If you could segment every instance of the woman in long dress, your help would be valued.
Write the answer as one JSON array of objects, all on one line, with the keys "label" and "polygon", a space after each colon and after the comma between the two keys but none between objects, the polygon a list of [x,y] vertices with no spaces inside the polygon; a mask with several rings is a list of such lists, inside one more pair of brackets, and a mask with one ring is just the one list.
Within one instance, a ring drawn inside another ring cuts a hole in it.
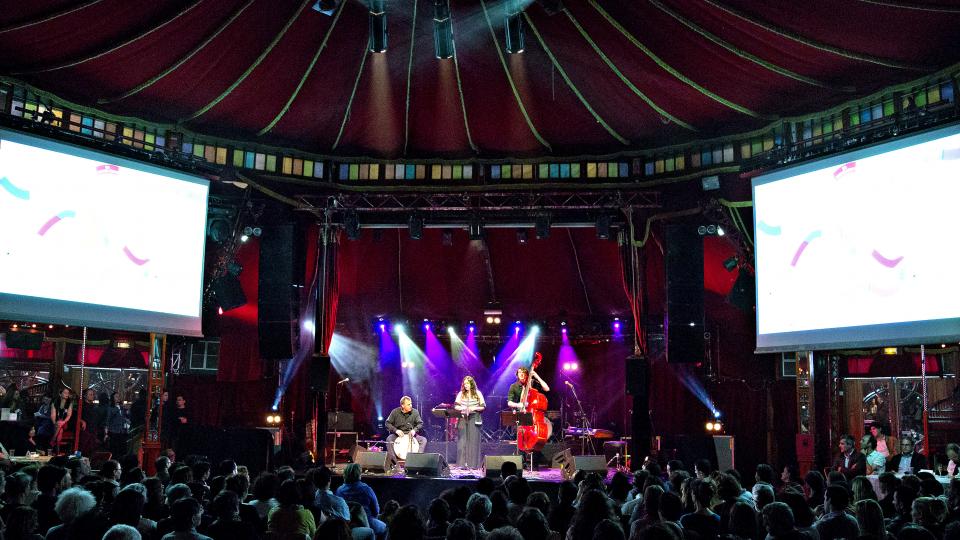
[{"label": "woman in long dress", "polygon": [[458,452],[458,463],[461,467],[472,468],[481,468],[481,457],[480,453],[482,417],[480,413],[485,409],[485,401],[475,382],[474,377],[466,376],[462,382],[461,388],[455,399],[455,407],[461,414],[458,424],[459,435],[457,448]]}]

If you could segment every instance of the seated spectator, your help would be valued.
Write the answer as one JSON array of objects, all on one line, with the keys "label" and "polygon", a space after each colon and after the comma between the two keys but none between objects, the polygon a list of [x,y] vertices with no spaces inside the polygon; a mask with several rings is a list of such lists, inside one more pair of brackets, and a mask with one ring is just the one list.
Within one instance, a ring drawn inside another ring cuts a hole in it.
[{"label": "seated spectator", "polygon": [[[489,498],[491,505],[491,511],[488,518],[482,522],[486,531],[491,531],[500,527],[511,525],[508,516],[508,500],[504,491],[500,489],[493,491]],[[468,501],[468,514],[467,519],[476,522],[469,517],[469,503]],[[478,537],[482,537],[478,528]]]},{"label": "seated spectator", "polygon": [[[625,536],[622,527],[615,520],[605,519],[597,524],[594,531],[593,540],[625,540]],[[529,540],[529,537],[525,536],[525,540]]]},{"label": "seated spectator", "polygon": [[142,516],[144,506],[146,500],[145,495],[136,489],[126,488],[119,492],[111,508],[110,515],[110,520],[111,524],[120,524],[132,526],[145,538],[152,538],[155,534],[157,525],[156,522]]},{"label": "seated spectator", "polygon": [[377,518],[380,510],[379,503],[375,494],[371,488],[361,480],[361,470],[359,464],[351,463],[344,469],[343,478],[344,483],[336,490],[336,495],[348,502],[353,501],[359,503],[366,511],[369,524],[379,538],[386,533],[386,524]]},{"label": "seated spectator", "polygon": [[58,494],[71,487],[71,478],[68,471],[62,467],[46,464],[39,469],[37,477],[37,483],[40,493],[31,505],[38,512],[38,524],[37,533],[43,535],[53,526],[60,523],[55,510]]},{"label": "seated spectator", "polygon": [[705,459],[700,459],[694,462],[694,476],[698,479],[703,479],[708,478],[713,470],[712,466],[709,460]]},{"label": "seated spectator", "polygon": [[36,510],[28,506],[19,506],[13,510],[10,514],[3,532],[4,540],[43,540],[43,537],[36,533],[38,526],[38,514]]},{"label": "seated spectator", "polygon": [[170,483],[170,477],[169,468],[171,463],[169,458],[166,456],[159,456],[154,463],[156,472],[155,475],[161,482],[165,486]]},{"label": "seated spectator", "polygon": [[942,538],[944,529],[943,522],[946,516],[946,505],[942,499],[931,497],[918,497],[913,502],[911,510],[911,514],[914,524],[920,526],[929,531],[937,538]]},{"label": "seated spectator", "polygon": [[515,523],[523,509],[527,498],[531,492],[529,482],[524,478],[517,477],[510,482],[505,482],[505,485],[509,499],[508,510],[508,516],[512,524]]},{"label": "seated spectator", "polygon": [[460,518],[454,521],[448,528],[445,538],[448,540],[477,540],[476,534],[476,530],[473,524],[465,519]]},{"label": "seated spectator", "polygon": [[644,528],[659,521],[659,505],[664,492],[660,486],[649,486],[646,490],[643,496],[643,505],[635,507],[633,514],[629,516],[629,522],[631,525],[631,531],[635,528]]},{"label": "seated spectator", "polygon": [[617,471],[610,480],[608,488],[608,496],[617,506],[621,506],[627,502],[627,498],[630,491],[631,485],[630,480],[624,473]]},{"label": "seated spectator", "polygon": [[790,507],[793,517],[794,525],[800,533],[810,538],[817,538],[815,527],[815,516],[812,508],[808,505],[801,492],[787,489],[780,496],[780,501],[786,504]]},{"label": "seated spectator", "polygon": [[130,526],[117,524],[111,527],[104,535],[102,540],[142,540],[142,535],[134,528]]},{"label": "seated spectator", "polygon": [[864,499],[855,503],[854,508],[854,513],[859,526],[860,536],[860,540],[888,540],[888,536],[885,528],[882,510],[876,500]]},{"label": "seated spectator", "polygon": [[[486,537],[487,531],[485,524],[489,519],[493,510],[493,505],[492,500],[483,494],[475,493],[468,500],[466,510],[466,520],[474,525],[476,539],[481,540]],[[502,492],[496,491],[493,493],[503,498]],[[507,515],[504,511],[503,516]]]},{"label": "seated spectator", "polygon": [[916,445],[914,441],[908,437],[903,437],[900,442],[901,453],[891,457],[887,463],[886,470],[897,473],[906,474],[915,474],[922,469],[927,468],[926,456],[915,451]]},{"label": "seated spectator", "polygon": [[[786,504],[779,502],[774,502],[765,506],[762,512],[763,525],[767,533],[767,538],[771,540],[799,540],[804,537],[796,530],[792,512]],[[857,538],[855,536],[848,538]]]},{"label": "seated spectator", "polygon": [[18,472],[6,477],[6,482],[4,488],[4,499],[6,503],[0,510],[0,518],[4,524],[9,521],[11,513],[18,507],[25,506],[29,493],[32,482],[31,477],[22,472]]},{"label": "seated spectator", "polygon": [[[190,488],[185,484],[171,484],[166,491],[166,507],[172,510],[173,505],[179,500],[190,497],[191,493]],[[172,515],[167,515],[169,516],[157,522],[157,531],[156,536],[161,537],[175,530],[175,522]]]},{"label": "seated spectator", "polygon": [[211,502],[210,509],[215,518],[213,522],[206,530],[207,534],[215,540],[257,540],[260,536],[255,525],[240,520],[240,505],[239,498],[235,492],[228,490],[222,490]]},{"label": "seated spectator", "polygon": [[[266,530],[266,525],[264,521],[260,519],[259,514],[253,506],[243,504],[239,504],[238,510],[238,514],[241,521],[253,527],[259,536]],[[238,501],[243,501],[247,495],[249,484],[247,477],[243,475],[235,474],[224,479],[223,491],[229,491],[237,495]],[[310,500],[311,506],[314,501]]]},{"label": "seated spectator", "polygon": [[591,489],[583,493],[566,535],[567,540],[592,540],[594,531],[597,524],[605,519],[616,519],[606,496],[602,491]]},{"label": "seated spectator", "polygon": [[753,507],[742,501],[737,501],[729,510],[727,514],[721,514],[721,521],[726,523],[725,528],[729,537],[738,540],[755,540],[758,536],[758,517]]},{"label": "seated spectator", "polygon": [[449,525],[450,510],[447,502],[442,499],[438,498],[431,502],[428,509],[427,536],[435,537],[438,536],[445,536]]},{"label": "seated spectator", "polygon": [[523,537],[517,529],[511,526],[505,526],[491,531],[487,538],[489,540],[524,540]]},{"label": "seated spectator", "polygon": [[864,476],[858,476],[850,482],[852,494],[852,498],[851,502],[854,503],[867,499],[877,501],[878,499],[877,495],[870,481]]},{"label": "seated spectator", "polygon": [[387,501],[383,504],[381,508],[381,512],[378,518],[385,523],[388,524],[392,518],[400,508],[399,502],[393,499]]},{"label": "seated spectator", "polygon": [[879,493],[879,503],[886,519],[893,517],[896,512],[893,503],[893,496],[895,491],[900,485],[900,480],[895,473],[889,472],[884,472],[878,477]]},{"label": "seated spectator", "polygon": [[416,506],[408,505],[400,508],[391,521],[388,536],[389,540],[423,540],[426,535],[426,528],[422,517]]},{"label": "seated spectator", "polygon": [[[256,509],[260,519],[265,522],[269,511],[279,505],[275,497],[279,484],[277,475],[269,472],[264,472],[258,477],[253,486],[252,495],[254,499],[248,503]],[[347,514],[337,516],[347,521]]]},{"label": "seated spectator", "polygon": [[[529,507],[523,510],[518,518],[516,527],[525,540],[548,540],[553,537],[546,518],[540,510]],[[621,534],[622,539],[622,529],[620,529]],[[620,525],[617,525],[618,530]]]},{"label": "seated spectator", "polygon": [[373,530],[369,525],[365,511],[359,503],[352,502],[349,504],[350,518],[350,523],[351,533],[353,540],[372,540],[376,537]]},{"label": "seated spectator", "polygon": [[659,513],[660,517],[660,523],[666,524],[671,530],[675,530],[676,534],[682,537],[682,531],[678,522],[682,516],[683,508],[680,498],[676,493],[670,492],[663,494],[660,499]]},{"label": "seated spectator", "polygon": [[277,495],[278,506],[270,511],[267,522],[267,532],[282,536],[298,534],[312,536],[316,531],[316,525],[312,513],[300,504],[301,494],[296,480],[286,480],[281,485]]},{"label": "seated spectator", "polygon": [[313,481],[317,488],[314,505],[322,511],[329,517],[335,517],[346,521],[350,521],[350,511],[346,501],[342,498],[336,495],[330,490],[331,478],[331,471],[325,467],[311,470]]},{"label": "seated spectator", "polygon": [[562,537],[565,536],[575,510],[573,503],[577,494],[577,488],[571,481],[565,481],[560,484],[558,491],[558,499],[557,503],[549,513],[548,520],[551,530],[558,532]]},{"label": "seated spectator", "polygon": [[849,496],[846,490],[842,486],[832,485],[827,488],[824,501],[824,514],[816,524],[815,527],[821,540],[849,539],[859,537],[859,526],[855,518],[845,512],[849,502]]},{"label": "seated spectator", "polygon": [[916,491],[908,487],[902,485],[894,491],[893,502],[896,513],[893,517],[886,520],[886,531],[895,536],[899,536],[900,529],[913,521],[912,514],[912,506],[914,501],[917,497]]},{"label": "seated spectator", "polygon": [[162,540],[212,540],[208,536],[197,533],[197,527],[201,522],[203,510],[199,502],[191,497],[187,497],[178,500],[172,505],[171,512],[174,530],[162,537]]},{"label": "seated spectator", "polygon": [[549,498],[544,492],[537,491],[531,493],[527,498],[525,505],[530,508],[535,508],[541,511],[541,512],[545,517],[550,514],[551,506]]},{"label": "seated spectator", "polygon": [[910,524],[901,529],[899,534],[896,536],[897,540],[939,540],[930,531],[922,527]]},{"label": "seated spectator", "polygon": [[738,480],[732,475],[724,473],[720,475],[717,485],[717,495],[721,501],[713,507],[713,511],[721,517],[720,530],[720,534],[725,534],[727,531],[727,525],[725,517],[729,515],[730,509],[740,500],[739,497],[742,489]]},{"label": "seated spectator", "polygon": [[692,489],[695,511],[681,517],[680,524],[685,531],[695,532],[701,540],[713,540],[718,536],[720,529],[720,517],[709,508],[715,494],[713,482],[709,480],[700,480],[693,483]]},{"label": "seated spectator", "polygon": [[757,511],[762,511],[763,507],[775,500],[775,493],[772,485],[765,483],[756,483],[753,487],[752,493],[754,498]]},{"label": "seated spectator", "polygon": [[317,530],[314,540],[352,540],[352,533],[348,522],[342,519],[335,517],[326,520]]},{"label": "seated spectator", "polygon": [[816,508],[822,505],[826,486],[826,482],[824,477],[819,471],[811,470],[804,477],[804,493],[808,505],[812,508]]}]

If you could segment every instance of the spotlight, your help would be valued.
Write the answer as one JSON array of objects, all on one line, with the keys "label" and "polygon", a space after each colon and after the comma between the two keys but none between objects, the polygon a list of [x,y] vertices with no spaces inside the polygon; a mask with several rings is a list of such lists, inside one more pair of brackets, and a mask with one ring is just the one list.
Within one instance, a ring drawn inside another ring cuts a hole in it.
[{"label": "spotlight", "polygon": [[535,325],[531,327],[531,332],[534,333],[539,333],[540,329],[538,325]]},{"label": "spotlight", "polygon": [[448,325],[447,327],[447,331],[451,336],[455,336],[456,334],[455,328],[451,325]]},{"label": "spotlight", "polygon": [[516,231],[517,239],[518,243],[522,245],[526,244],[528,240],[528,234],[525,229],[521,229]]},{"label": "spotlight", "polygon": [[345,214],[343,226],[346,232],[347,236],[350,240],[357,240],[360,236],[360,227],[359,216],[354,210]]},{"label": "spotlight", "polygon": [[20,326],[17,324],[12,324],[11,327],[12,329],[16,329]]},{"label": "spotlight", "polygon": [[493,324],[501,324],[501,318],[499,317],[494,317],[493,320]]},{"label": "spotlight", "polygon": [[281,423],[282,419],[281,415],[277,414],[268,414],[266,417],[266,421],[267,425],[272,426],[277,425]]},{"label": "spotlight", "polygon": [[619,318],[615,317],[612,326],[615,333],[619,333],[621,329],[622,325],[622,324]]},{"label": "spotlight", "polygon": [[601,214],[596,221],[596,230],[597,238],[603,240],[610,240],[610,231],[612,219],[610,215],[606,214]]},{"label": "spotlight", "polygon": [[481,220],[478,215],[471,218],[469,225],[469,236],[470,240],[481,240],[483,237],[483,225]]},{"label": "spotlight", "polygon": [[883,354],[886,355],[897,355],[899,350],[895,347],[886,347],[884,348],[883,349]]},{"label": "spotlight", "polygon": [[705,426],[705,429],[708,431],[713,431],[714,427],[714,426],[713,422],[710,422],[708,421]]},{"label": "spotlight", "polygon": [[449,5],[447,0],[434,0],[434,26],[435,56],[439,59],[448,59],[453,57],[454,52],[454,48],[452,28]]},{"label": "spotlight", "polygon": [[488,316],[487,318],[486,316],[486,322],[489,324],[493,324],[494,319],[492,316]]},{"label": "spotlight", "polygon": [[504,21],[505,31],[505,39],[506,51],[511,54],[522,53],[524,50],[524,27],[521,15],[522,9],[522,3],[518,0],[507,0],[505,8],[505,17]]},{"label": "spotlight", "polygon": [[723,236],[725,235],[725,231],[719,226],[718,225],[716,231],[718,236]]},{"label": "spotlight", "polygon": [[737,267],[739,262],[737,256],[733,256],[723,261],[723,266],[727,272],[733,272]]},{"label": "spotlight", "polygon": [[550,215],[540,215],[535,220],[535,233],[537,239],[546,239],[550,237],[551,219]]},{"label": "spotlight", "polygon": [[386,52],[387,48],[388,35],[386,15],[385,11],[386,7],[386,0],[369,0],[369,12],[368,16],[369,26],[369,36],[368,45],[370,52],[377,53],[382,53]]},{"label": "spotlight", "polygon": [[424,318],[423,327],[424,331],[426,332],[430,332],[432,326],[429,320],[425,319]]},{"label": "spotlight", "polygon": [[413,215],[408,219],[408,229],[410,238],[414,240],[421,240],[423,236],[424,222],[424,217]]},{"label": "spotlight", "polygon": [[698,226],[697,231],[700,236],[711,236],[718,235],[722,236],[724,233],[722,229],[715,224],[706,224]]},{"label": "spotlight", "polygon": [[476,327],[474,322],[472,321],[470,321],[470,323],[468,327],[467,328],[469,333],[473,333],[476,331]]},{"label": "spotlight", "polygon": [[223,315],[224,311],[223,308],[218,306],[218,315]]},{"label": "spotlight", "polygon": [[241,242],[246,242],[249,240],[249,236],[245,234],[242,234],[240,238]]},{"label": "spotlight", "polygon": [[403,324],[399,323],[398,323],[393,326],[393,331],[398,334],[405,334],[405,329]]},{"label": "spotlight", "polygon": [[718,419],[721,417],[721,413],[718,411],[714,411],[714,418]]},{"label": "spotlight", "polygon": [[328,16],[332,16],[339,4],[339,0],[318,0],[313,6],[313,10]]},{"label": "spotlight", "polygon": [[579,367],[577,362],[572,362],[571,365],[571,370],[573,371],[577,371]]},{"label": "spotlight", "polygon": [[385,332],[386,328],[386,324],[384,323],[380,323],[379,325],[379,329],[381,333]]},{"label": "spotlight", "polygon": [[571,368],[571,363],[569,362],[565,362],[562,369],[565,371],[569,371]]},{"label": "spotlight", "polygon": [[569,330],[565,327],[564,326],[561,330],[561,333],[564,335],[566,335],[568,331]]}]

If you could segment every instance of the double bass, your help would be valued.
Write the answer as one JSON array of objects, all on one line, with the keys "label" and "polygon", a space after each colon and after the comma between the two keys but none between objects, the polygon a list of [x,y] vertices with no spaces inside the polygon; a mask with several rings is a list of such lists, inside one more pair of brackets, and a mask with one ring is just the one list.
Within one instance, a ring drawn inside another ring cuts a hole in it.
[{"label": "double bass", "polygon": [[551,435],[552,429],[552,424],[546,420],[545,415],[548,405],[548,401],[545,395],[532,387],[534,370],[539,367],[542,360],[542,356],[538,351],[535,356],[522,391],[520,402],[524,407],[520,411],[532,413],[534,425],[518,427],[518,449],[526,452],[542,450]]}]

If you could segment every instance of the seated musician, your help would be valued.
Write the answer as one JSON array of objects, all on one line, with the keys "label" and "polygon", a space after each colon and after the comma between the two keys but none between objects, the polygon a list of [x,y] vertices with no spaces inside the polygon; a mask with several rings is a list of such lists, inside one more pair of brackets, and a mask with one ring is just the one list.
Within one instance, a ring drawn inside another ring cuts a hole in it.
[{"label": "seated musician", "polygon": [[[528,377],[530,377],[530,371],[524,367],[520,367],[516,371],[517,381],[510,386],[508,393],[508,407],[519,410],[525,408],[526,404],[521,402],[521,398],[523,390],[527,382]],[[534,371],[532,375],[532,380],[538,383],[544,392],[549,392],[550,388]]]},{"label": "seated musician", "polygon": [[418,411],[414,410],[412,406],[412,399],[408,396],[403,396],[400,401],[400,407],[393,409],[384,424],[390,433],[386,440],[389,461],[388,466],[393,467],[398,462],[394,450],[394,441],[399,437],[408,434],[419,442],[419,452],[426,452],[426,437],[416,434],[423,428],[423,421]]}]

